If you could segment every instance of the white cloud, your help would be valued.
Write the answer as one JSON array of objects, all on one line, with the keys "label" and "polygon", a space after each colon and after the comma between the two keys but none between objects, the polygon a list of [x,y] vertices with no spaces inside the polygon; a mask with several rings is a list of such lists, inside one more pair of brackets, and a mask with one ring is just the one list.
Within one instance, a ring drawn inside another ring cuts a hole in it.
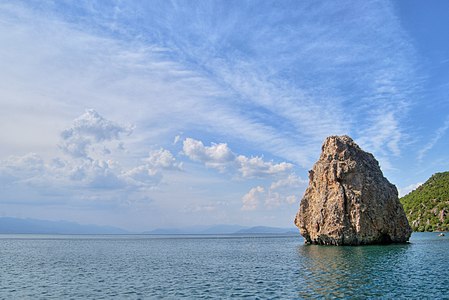
[{"label": "white cloud", "polygon": [[270,186],[270,190],[274,190],[284,188],[288,188],[292,187],[294,188],[307,184],[307,180],[304,180],[297,176],[293,174],[289,174],[286,178],[282,178],[277,181],[273,182]]},{"label": "white cloud", "polygon": [[129,181],[130,180],[133,185],[141,186],[154,187],[160,182],[161,178],[161,174],[159,170],[155,169],[148,165],[141,165],[128,170],[123,173],[123,177]]},{"label": "white cloud", "polygon": [[[259,186],[251,189],[242,199],[243,205],[242,210],[249,210],[248,205],[254,210],[257,208],[260,200],[264,200],[264,207],[270,209],[276,208],[283,204],[292,205],[297,204],[299,200],[298,196],[301,191],[301,187],[305,188],[307,181],[302,179],[294,174],[288,174],[288,175],[276,181],[272,182],[270,186],[266,188]],[[253,203],[252,207],[247,203]]]},{"label": "white cloud", "polygon": [[236,161],[238,164],[238,170],[241,174],[242,177],[246,178],[261,177],[269,175],[275,175],[281,173],[287,172],[287,171],[292,169],[293,167],[292,163],[283,162],[276,164],[271,161],[268,162],[264,161],[262,157],[251,157],[249,158],[240,154],[236,159]]},{"label": "white cloud", "polygon": [[44,164],[42,157],[35,153],[29,153],[23,156],[12,156],[7,159],[3,164],[4,167],[12,171],[16,171],[23,172],[31,176],[37,174],[43,170]]},{"label": "white cloud", "polygon": [[271,207],[276,207],[284,203],[291,205],[299,202],[298,197],[301,191],[301,187],[305,188],[307,184],[307,180],[303,180],[298,176],[294,174],[289,174],[289,175],[276,181],[272,182],[268,190],[267,197],[265,201],[265,205],[270,208]]},{"label": "white cloud", "polygon": [[[139,165],[130,165],[130,159],[125,164],[121,161],[122,155],[114,156],[109,146],[110,142],[118,142],[122,134],[131,134],[131,128],[119,125],[112,121],[106,119],[93,110],[87,110],[85,114],[75,120],[72,127],[63,131],[61,135],[62,142],[61,149],[70,155],[64,158],[56,157],[46,160],[36,153],[30,153],[23,156],[12,156],[0,162],[0,176],[3,184],[20,189],[25,186],[34,188],[34,193],[43,195],[55,190],[61,191],[58,195],[66,193],[66,198],[77,197],[70,192],[75,189],[79,192],[79,199],[85,199],[96,198],[98,193],[109,193],[106,198],[126,201],[134,199],[143,199],[147,191],[158,186],[163,178],[163,172],[181,170],[182,164],[177,162],[175,157],[168,149],[161,148],[149,152],[148,156],[139,159]],[[123,147],[124,142],[120,142],[116,147]]]},{"label": "white cloud", "polygon": [[85,160],[80,164],[74,166],[70,173],[70,177],[73,181],[82,183],[84,185],[79,187],[98,189],[117,190],[125,187],[126,183],[117,175],[120,174],[120,169],[118,165],[112,161],[96,160]]},{"label": "white cloud", "polygon": [[183,151],[191,160],[203,163],[208,167],[217,169],[221,172],[227,171],[239,174],[242,178],[257,178],[273,176],[285,173],[293,168],[293,164],[285,162],[277,163],[277,164],[271,161],[264,161],[262,157],[247,157],[243,155],[237,155],[233,152],[231,150],[226,143],[213,144],[210,146],[206,146],[200,141],[190,138],[185,138],[183,145]]},{"label": "white cloud", "polygon": [[190,138],[186,138],[183,143],[183,152],[190,160],[202,163],[207,167],[214,168],[222,172],[227,172],[233,175],[237,175],[242,179],[255,179],[260,180],[277,179],[265,188],[261,185],[251,188],[242,198],[242,211],[256,210],[263,199],[265,208],[273,208],[285,203],[290,205],[295,203],[297,200],[296,194],[300,192],[300,188],[306,184],[307,182],[291,172],[294,165],[286,162],[276,163],[272,161],[264,161],[262,157],[256,156],[250,157],[235,154],[226,143],[212,144],[206,147],[201,141]]},{"label": "white cloud", "polygon": [[38,178],[44,174],[45,169],[45,165],[43,159],[38,155],[34,153],[29,153],[23,156],[10,156],[5,160],[0,162],[0,172],[1,184],[6,185],[13,182],[28,181],[33,179]]},{"label": "white cloud", "polygon": [[[61,135],[62,141],[60,148],[66,153],[77,158],[89,158],[90,153],[92,150],[94,145],[103,142],[116,140],[120,140],[120,135],[124,134],[128,135],[132,133],[132,126],[122,126],[114,122],[108,120],[99,115],[94,109],[89,109],[82,115],[73,121],[72,127],[69,128],[62,131]],[[104,144],[99,150],[107,154],[111,152]],[[120,146],[117,143],[117,148]]]},{"label": "white cloud", "polygon": [[144,161],[148,163],[151,167],[155,168],[168,169],[180,169],[182,168],[182,164],[176,162],[176,159],[171,152],[165,149],[161,148],[159,150],[155,150],[150,152],[148,158],[144,159]]},{"label": "white cloud", "polygon": [[181,140],[181,136],[180,135],[176,135],[173,141],[173,145],[175,145]]},{"label": "white cloud", "polygon": [[264,188],[260,186],[259,186],[252,188],[249,192],[242,197],[243,207],[242,205],[242,210],[247,211],[255,210],[258,207],[259,203],[259,198],[261,193],[264,193]]},{"label": "white cloud", "polygon": [[188,156],[191,160],[200,162],[204,163],[208,167],[218,169],[219,171],[223,172],[228,168],[233,165],[235,158],[234,154],[225,143],[213,144],[210,146],[206,146],[200,141],[190,138],[186,138],[183,143],[183,150],[184,154]]},{"label": "white cloud", "polygon": [[[134,122],[143,126],[160,124],[137,137],[142,144],[149,137],[198,128],[231,136],[238,141],[306,167],[310,166],[323,139],[330,134],[353,133],[363,139],[375,141],[375,149],[388,149],[394,154],[399,154],[403,137],[400,114],[406,105],[395,105],[412,93],[413,53],[390,4],[340,4],[345,10],[334,4],[302,9],[272,8],[262,5],[267,11],[262,16],[251,14],[252,6],[244,7],[228,5],[220,8],[238,11],[231,19],[216,15],[220,22],[210,23],[213,18],[203,18],[201,13],[208,5],[221,7],[223,3],[186,7],[179,5],[142,10],[140,4],[118,3],[120,14],[107,15],[112,7],[107,3],[92,11],[89,6],[82,3],[77,7],[87,15],[79,22],[57,11],[50,5],[43,5],[42,12],[27,5],[4,4],[0,8],[4,21],[0,27],[4,47],[0,53],[5,59],[0,62],[0,70],[13,70],[15,77],[5,71],[0,82],[6,82],[1,88],[15,100],[32,98],[40,92],[51,95],[42,101],[56,108],[53,117],[68,114],[73,108],[86,107],[94,98],[97,105],[120,116],[125,106]],[[89,146],[84,139],[75,139],[65,148],[74,155],[84,155]],[[316,22],[324,16],[334,16],[336,11],[344,16],[356,15],[361,18],[343,17],[344,22]],[[21,116],[30,103],[10,100],[9,107]],[[0,134],[7,139],[9,150],[19,142],[5,131]],[[388,111],[393,111],[388,127],[377,125]],[[15,122],[4,115],[0,115],[1,129]],[[282,21],[285,26],[271,26],[272,22],[277,24],[279,15],[285,15]],[[364,32],[374,38],[360,40],[360,32]],[[11,77],[24,79],[10,85]],[[187,11],[198,17],[186,20]],[[353,90],[350,98],[345,91],[349,85]],[[234,35],[241,36],[241,43],[235,44]],[[382,133],[378,136],[377,129],[385,129]],[[27,54],[33,48],[33,57]],[[135,11],[146,11],[142,15]]]},{"label": "white cloud", "polygon": [[388,154],[387,149],[393,154],[397,156],[400,154],[400,149],[399,144],[401,140],[402,136],[400,127],[399,122],[394,112],[390,111],[391,112],[383,112],[377,115],[375,115],[372,121],[372,126],[363,133],[363,137],[359,139],[360,143],[372,151],[381,154]]},{"label": "white cloud", "polygon": [[269,191],[266,196],[264,204],[265,204],[265,207],[270,208],[275,208],[279,206],[280,206],[282,201],[281,196],[279,193],[271,191]]},{"label": "white cloud", "polygon": [[193,205],[188,205],[184,207],[185,211],[193,213],[210,212],[215,211],[217,208],[216,204],[191,204]]},{"label": "white cloud", "polygon": [[[363,142],[366,149],[384,157],[400,154],[404,138],[403,116],[407,116],[407,103],[415,91],[413,46],[407,39],[393,5],[388,2],[342,2],[311,6],[305,3],[273,7],[268,3],[213,2],[184,4],[176,1],[161,1],[159,5],[147,5],[142,2],[99,2],[94,6],[86,2],[62,5],[52,1],[38,4],[31,2],[0,3],[0,88],[2,95],[0,102],[0,159],[15,153],[37,152],[42,156],[44,170],[68,186],[77,183],[84,199],[101,199],[109,197],[141,197],[131,193],[159,185],[165,173],[181,167],[167,152],[143,154],[183,131],[200,137],[222,137],[231,145],[241,144],[243,149],[281,159],[279,163],[232,152],[226,144],[205,145],[193,139],[184,154],[192,160],[242,179],[263,180],[264,193],[258,193],[260,199],[271,191],[280,195],[281,203],[293,203],[293,195],[281,181],[293,171],[290,162],[308,169],[316,158],[323,140],[327,135],[346,133]],[[74,125],[60,144],[70,158],[51,160],[61,155],[56,147],[59,131],[84,107],[93,107],[118,124],[108,120],[102,124],[83,120],[89,130]],[[9,168],[9,173],[21,178],[39,178],[38,172],[21,167],[24,173]],[[119,185],[107,197],[105,188],[92,196],[87,189]],[[130,128],[122,122],[132,122],[140,130],[125,138]],[[78,180],[71,180],[67,174],[79,167]],[[181,139],[179,135],[174,142],[175,147]],[[39,168],[38,160],[30,165]],[[65,190],[67,195],[73,194],[73,190]],[[256,6],[260,14],[252,13]]]},{"label": "white cloud", "polygon": [[289,204],[293,204],[298,203],[299,205],[299,201],[298,198],[294,195],[290,195],[286,197],[286,202]]},{"label": "white cloud", "polygon": [[125,172],[123,172],[123,176],[128,179],[130,179],[136,184],[143,187],[153,187],[157,186],[162,179],[162,170],[182,170],[182,163],[178,163],[172,153],[166,149],[160,148],[159,150],[155,150],[150,152],[148,157],[143,159],[144,164],[133,168]]},{"label": "white cloud", "polygon": [[[202,54],[201,65],[216,76],[216,80],[236,95],[236,104],[241,105],[251,123],[244,127],[229,126],[229,132],[242,132],[245,128],[245,138],[263,150],[297,163],[304,167],[309,167],[315,157],[313,149],[317,149],[326,136],[346,133],[365,141],[376,154],[399,155],[403,146],[404,128],[402,122],[417,86],[413,79],[415,58],[412,45],[404,34],[390,3],[355,5],[345,2],[338,5],[326,5],[306,10],[308,22],[294,21],[303,19],[301,9],[290,12],[284,10],[281,15],[288,19],[289,26],[282,28],[274,27],[256,30],[258,26],[262,26],[277,18],[269,13],[263,16],[249,16],[248,25],[239,23],[240,19],[232,19],[238,24],[226,24],[235,29],[241,27],[255,29],[240,33],[249,40],[242,38],[250,53],[243,52],[232,53],[232,57],[216,57],[223,42],[208,46],[215,50]],[[337,24],[330,22],[316,22],[326,15],[333,16],[336,10],[341,17],[354,14],[361,17],[347,19]],[[215,27],[203,26],[204,30],[198,33],[199,38],[208,41],[207,34],[213,34]],[[360,31],[373,37],[369,39],[360,39]],[[186,52],[195,55],[192,49],[186,48]],[[381,30],[373,30],[384,24]],[[351,93],[346,92],[350,86]],[[344,12],[339,10],[345,6]],[[217,118],[221,123],[223,118]]]}]

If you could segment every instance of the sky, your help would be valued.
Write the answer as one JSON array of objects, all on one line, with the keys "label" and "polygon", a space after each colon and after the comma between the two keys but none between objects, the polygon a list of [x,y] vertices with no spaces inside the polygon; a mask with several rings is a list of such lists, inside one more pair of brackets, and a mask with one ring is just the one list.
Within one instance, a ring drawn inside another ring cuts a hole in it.
[{"label": "sky", "polygon": [[403,195],[415,188],[434,173],[449,170],[449,1],[236,1],[0,1],[0,216],[72,221],[85,224],[112,225],[136,231],[165,227],[229,224],[293,227],[293,220],[308,182],[307,173],[319,156],[324,139],[331,135],[349,135],[366,151],[374,153],[385,175]]}]

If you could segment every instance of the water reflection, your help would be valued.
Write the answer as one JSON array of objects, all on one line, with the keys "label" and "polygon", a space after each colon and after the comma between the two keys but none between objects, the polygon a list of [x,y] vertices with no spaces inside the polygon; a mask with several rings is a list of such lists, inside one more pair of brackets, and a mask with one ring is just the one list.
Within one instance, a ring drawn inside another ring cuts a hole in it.
[{"label": "water reflection", "polygon": [[381,293],[376,287],[383,284],[381,273],[395,268],[395,265],[400,264],[410,246],[409,244],[404,244],[400,245],[374,246],[362,246],[358,247],[344,246],[340,247],[311,245],[300,245],[297,250],[302,262],[301,265],[302,269],[300,273],[304,284],[299,292],[299,297],[303,298],[312,297],[338,298],[343,297],[376,297],[385,296],[384,292]]}]

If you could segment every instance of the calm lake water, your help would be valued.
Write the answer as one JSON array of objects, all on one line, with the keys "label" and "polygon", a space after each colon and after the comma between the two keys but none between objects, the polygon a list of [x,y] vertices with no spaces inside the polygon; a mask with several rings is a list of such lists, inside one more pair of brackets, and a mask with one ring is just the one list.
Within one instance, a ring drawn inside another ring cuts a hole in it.
[{"label": "calm lake water", "polygon": [[439,238],[436,233],[414,233],[409,244],[402,245],[347,247],[306,246],[300,236],[204,236],[170,237],[133,235],[117,236],[6,235],[0,235],[0,299],[24,298],[37,299],[96,299],[125,298],[136,299],[159,298],[246,298],[254,299],[347,298],[449,298],[449,234]]}]

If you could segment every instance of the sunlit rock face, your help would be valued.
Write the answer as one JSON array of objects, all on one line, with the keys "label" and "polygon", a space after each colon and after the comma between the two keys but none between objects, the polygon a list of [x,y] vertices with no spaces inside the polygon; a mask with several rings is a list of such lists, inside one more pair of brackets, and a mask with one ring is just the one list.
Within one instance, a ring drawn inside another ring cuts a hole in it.
[{"label": "sunlit rock face", "polygon": [[397,188],[384,177],[377,161],[373,155],[364,151],[348,136],[329,136],[324,142],[319,160],[315,164],[309,174],[309,183],[294,222],[307,243],[329,245],[354,245],[400,243],[407,242],[412,232],[402,206],[399,202]]}]

